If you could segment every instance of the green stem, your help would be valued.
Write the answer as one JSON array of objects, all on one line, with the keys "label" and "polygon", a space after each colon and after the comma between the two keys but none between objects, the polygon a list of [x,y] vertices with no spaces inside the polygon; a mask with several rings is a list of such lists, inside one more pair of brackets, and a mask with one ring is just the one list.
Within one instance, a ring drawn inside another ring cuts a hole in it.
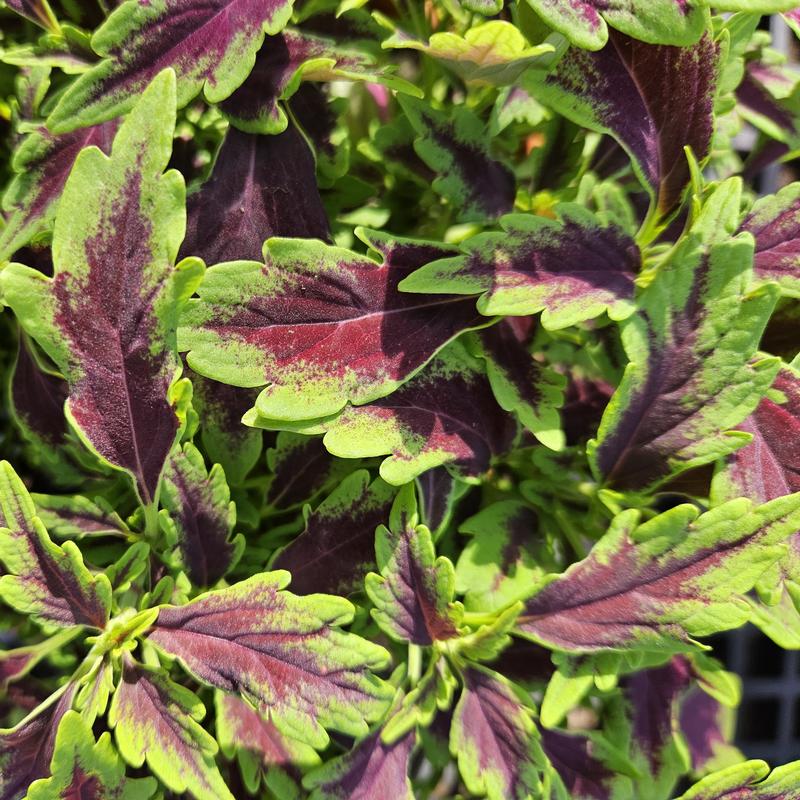
[{"label": "green stem", "polygon": [[159,533],[158,509],[155,503],[151,503],[144,506],[145,524],[145,536],[149,543],[153,543],[158,539]]},{"label": "green stem", "polygon": [[409,644],[408,651],[408,677],[411,684],[412,688],[419,682],[422,674],[422,649],[419,645]]}]

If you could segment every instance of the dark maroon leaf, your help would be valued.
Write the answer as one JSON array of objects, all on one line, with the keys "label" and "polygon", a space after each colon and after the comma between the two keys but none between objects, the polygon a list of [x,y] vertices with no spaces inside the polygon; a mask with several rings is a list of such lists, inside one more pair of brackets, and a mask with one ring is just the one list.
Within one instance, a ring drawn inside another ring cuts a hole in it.
[{"label": "dark maroon leaf", "polygon": [[51,9],[47,0],[5,0],[5,5],[17,13],[47,30],[56,33],[59,29],[58,23]]},{"label": "dark maroon leaf", "polygon": [[361,587],[365,575],[375,565],[374,546],[376,528],[387,521],[395,493],[395,489],[377,478],[371,485],[368,471],[360,470],[345,479],[340,485],[308,518],[305,531],[295,540],[282,550],[271,564],[272,569],[288,569],[292,576],[291,588],[294,593],[304,595],[319,592],[346,594]]},{"label": "dark maroon leaf", "polygon": [[261,260],[265,240],[276,235],[330,240],[330,228],[317,187],[314,159],[307,143],[294,125],[290,125],[283,133],[265,136],[245,133],[230,127],[220,149],[210,178],[188,201],[187,233],[180,254],[198,256],[208,264],[247,259]]},{"label": "dark maroon leaf", "polygon": [[595,435],[604,411],[614,391],[613,387],[604,381],[579,378],[573,378],[568,382],[565,397],[565,401],[561,411],[561,416],[567,445],[573,446]]}]

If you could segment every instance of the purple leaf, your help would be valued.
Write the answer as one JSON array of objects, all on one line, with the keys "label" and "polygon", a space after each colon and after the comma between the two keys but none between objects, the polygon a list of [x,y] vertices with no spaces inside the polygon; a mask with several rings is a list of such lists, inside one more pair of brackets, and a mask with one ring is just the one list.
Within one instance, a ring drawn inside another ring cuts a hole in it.
[{"label": "purple leaf", "polygon": [[19,800],[24,797],[31,782],[50,775],[50,762],[54,751],[56,736],[61,719],[71,707],[76,688],[74,684],[69,683],[11,729],[0,729],[0,800]]},{"label": "purple leaf", "polygon": [[363,403],[390,393],[424,365],[444,345],[463,330],[483,324],[472,303],[457,297],[421,297],[398,292],[397,283],[424,263],[452,251],[447,246],[404,240],[373,232],[362,232],[362,238],[383,257],[382,265],[355,253],[312,240],[272,239],[265,246],[265,264],[239,262],[210,268],[199,290],[200,299],[191,301],[183,318],[179,342],[195,372],[238,386],[270,385],[259,396],[256,407],[260,416],[277,420],[314,419],[339,412],[348,402]]},{"label": "purple leaf", "polygon": [[408,484],[399,493],[392,507],[389,527],[382,525],[377,530],[375,541],[376,560],[380,575],[372,573],[366,577],[366,591],[375,608],[372,614],[379,626],[396,640],[426,646],[458,636],[457,624],[460,620],[462,607],[454,602],[455,576],[452,562],[444,557],[436,558],[431,534],[427,528],[417,524],[418,520],[413,484]]},{"label": "purple leaf", "polygon": [[[617,775],[596,756],[594,749],[594,742],[587,736],[540,728],[542,748],[561,782],[570,800],[612,800],[616,795],[615,783],[624,783],[628,780],[623,776]],[[628,796],[627,792],[623,791],[621,796]]]},{"label": "purple leaf", "polygon": [[24,327],[41,345],[70,383],[67,414],[86,442],[109,463],[131,473],[143,503],[155,501],[161,471],[180,425],[167,394],[180,369],[174,342],[178,307],[193,290],[203,271],[200,262],[184,261],[177,270],[172,266],[184,228],[183,179],[176,171],[161,174],[169,159],[175,118],[175,76],[166,71],[147,90],[116,136],[111,158],[94,149],[85,150],[78,159],[64,190],[64,212],[57,217],[53,244],[55,276],[52,280],[35,271],[15,263],[1,272],[5,298]]},{"label": "purple leaf", "polygon": [[618,228],[602,226],[594,215],[576,204],[563,204],[555,208],[557,220],[531,215],[510,215],[499,220],[504,232],[484,232],[466,241],[463,255],[427,264],[401,284],[402,291],[479,295],[478,310],[485,315],[509,315],[525,316],[543,311],[542,324],[549,329],[563,328],[607,312],[616,320],[631,315],[635,276],[641,261],[640,252],[632,238]]},{"label": "purple leaf", "polygon": [[307,143],[293,124],[281,134],[270,136],[253,135],[229,128],[218,154],[211,176],[201,188],[188,199],[187,233],[180,254],[198,256],[208,264],[247,259],[261,259],[264,240],[276,236],[330,239],[330,228],[317,187],[314,160]]},{"label": "purple leaf", "polygon": [[388,520],[395,490],[379,478],[370,484],[369,472],[360,470],[344,479],[337,489],[308,516],[304,532],[279,553],[271,565],[272,569],[287,569],[292,575],[291,588],[296,594],[307,595],[316,592],[346,594],[361,588],[364,577],[375,564],[374,555],[375,532],[377,527]]},{"label": "purple leaf", "polygon": [[124,759],[134,767],[141,767],[146,761],[150,770],[172,792],[181,793],[187,790],[192,796],[206,800],[235,800],[224,782],[214,759],[218,746],[213,737],[200,726],[206,710],[195,694],[188,689],[173,682],[162,670],[136,663],[127,652],[123,657],[122,674],[114,695],[108,717],[109,725],[114,728],[117,746]]},{"label": "purple leaf", "polygon": [[754,273],[759,280],[778,282],[783,292],[791,296],[800,297],[800,183],[793,183],[780,190],[777,194],[761,198],[755,204],[741,226],[741,230],[750,232],[755,239]]},{"label": "purple leaf", "polygon": [[387,397],[365,406],[348,406],[336,419],[319,424],[319,429],[327,431],[324,441],[329,451],[338,456],[351,458],[390,455],[381,465],[380,474],[389,484],[400,485],[409,482],[428,469],[445,465],[460,478],[476,478],[489,469],[492,459],[508,451],[517,437],[517,426],[512,417],[504,413],[496,401],[480,362],[469,354],[459,341],[444,350],[426,369]]},{"label": "purple leaf", "polygon": [[30,615],[44,625],[64,627],[83,625],[103,629],[108,619],[111,605],[111,586],[106,575],[93,576],[85,566],[80,551],[73,541],[60,546],[53,543],[36,513],[33,503],[22,482],[7,462],[0,462],[0,557],[8,572],[0,580],[0,594],[4,601],[22,613]]},{"label": "purple leaf", "polygon": [[716,699],[697,686],[686,694],[681,705],[679,715],[679,727],[688,748],[692,768],[695,772],[702,773],[717,754],[718,747],[725,744],[728,738],[725,733],[723,716],[726,710]]},{"label": "purple leaf", "polygon": [[450,736],[450,751],[457,757],[460,773],[469,791],[474,794],[485,795],[491,800],[523,800],[530,796],[538,796],[541,786],[539,776],[544,760],[524,693],[497,673],[477,666],[468,666],[463,673],[464,688],[454,713]]},{"label": "purple leaf", "polygon": [[240,486],[261,455],[263,435],[260,431],[244,425],[241,420],[243,415],[255,402],[257,392],[232,386],[202,377],[187,368],[186,373],[191,381],[193,389],[192,404],[199,416],[201,440],[205,451],[213,463],[219,463],[224,470],[228,483],[232,486]]},{"label": "purple leaf", "polygon": [[14,155],[12,166],[17,175],[8,188],[3,198],[3,209],[10,214],[7,224],[0,233],[0,261],[9,258],[14,252],[27,243],[38,233],[51,227],[59,199],[68,177],[78,155],[83,148],[91,146],[99,147],[105,154],[110,152],[113,138],[118,126],[115,120],[99,125],[62,135],[53,135],[43,127],[28,135]]},{"label": "purple leaf", "polygon": [[398,100],[419,137],[415,142],[414,147],[419,156],[438,176],[433,183],[433,188],[448,199],[462,221],[479,221],[496,218],[512,210],[516,189],[514,174],[506,165],[493,158],[489,149],[483,123],[473,113],[463,106],[452,106],[453,118],[417,99],[399,95]]},{"label": "purple leaf", "polygon": [[282,790],[288,780],[295,792],[305,769],[318,765],[320,760],[313,748],[283,735],[272,722],[262,717],[246,703],[234,696],[216,692],[216,728],[221,750],[229,757],[236,753],[244,781],[251,794],[256,794],[263,780],[276,795],[282,796]]},{"label": "purple leaf", "polygon": [[119,7],[93,35],[92,46],[105,60],[77,80],[62,97],[48,120],[48,127],[54,131],[65,131],[110,119],[130,110],[138,94],[165,68],[173,68],[177,75],[177,99],[179,107],[185,105],[203,89],[208,102],[217,102],[227,97],[248,77],[266,33],[275,34],[285,25],[291,13],[292,0],[129,0]]},{"label": "purple leaf", "polygon": [[527,603],[517,622],[521,633],[557,649],[582,652],[636,647],[652,650],[673,650],[688,646],[691,636],[701,636],[743,624],[750,612],[740,596],[750,590],[763,572],[786,552],[782,544],[800,523],[800,495],[790,498],[780,498],[754,509],[746,499],[734,500],[699,516],[696,507],[682,504],[638,526],[636,511],[625,511],[614,519],[607,534],[595,545],[589,555],[562,574],[551,576]]},{"label": "purple leaf", "polygon": [[49,5],[48,0],[5,0],[5,5],[16,13],[33,22],[51,33],[57,34],[61,31],[58,22]]},{"label": "purple leaf", "polygon": [[421,520],[437,538],[446,528],[452,516],[459,499],[468,491],[469,485],[457,479],[444,467],[438,467],[427,471],[418,476],[416,481],[420,492],[420,510]]},{"label": "purple leaf", "polygon": [[329,741],[323,727],[331,727],[351,735],[366,733],[367,723],[385,712],[392,689],[371,674],[369,669],[384,667],[388,656],[384,649],[335,627],[352,620],[353,606],[342,598],[320,595],[299,597],[283,590],[290,580],[289,572],[261,573],[223,590],[207,593],[181,607],[163,606],[147,640],[180,662],[195,678],[216,688],[235,693],[252,703],[285,734],[323,748]]},{"label": "purple leaf", "polygon": [[202,455],[193,444],[187,442],[183,447],[172,452],[166,467],[162,489],[162,503],[172,519],[165,523],[170,541],[177,540],[182,561],[192,582],[199,587],[213,586],[222,578],[238,559],[245,542],[241,536],[229,542],[236,518],[235,506],[230,500],[230,493],[222,468],[217,464],[207,473]]},{"label": "purple leaf", "polygon": [[59,538],[81,538],[85,536],[101,536],[106,535],[126,537],[130,534],[126,524],[101,497],[95,502],[79,495],[54,495],[32,494],[37,515],[51,534]]},{"label": "purple leaf", "polygon": [[360,741],[347,753],[331,760],[304,778],[303,785],[312,791],[308,800],[375,800],[381,798],[396,800],[414,800],[415,796],[408,775],[410,758],[416,743],[416,732],[412,731],[388,745],[381,739],[382,729],[380,727]]},{"label": "purple leaf", "polygon": [[561,411],[561,416],[567,445],[573,446],[595,435],[605,409],[615,389],[603,380],[596,380],[572,377],[568,382],[565,397],[565,401]]},{"label": "purple leaf", "polygon": [[703,161],[709,153],[713,131],[713,107],[720,49],[708,33],[691,47],[658,46],[635,40],[619,33],[612,33],[606,46],[596,53],[572,47],[550,74],[529,71],[527,87],[535,97],[576,123],[615,137],[628,153],[639,177],[651,191],[662,216],[667,216],[678,207],[691,174],[683,148],[689,145],[698,161]]},{"label": "purple leaf", "polygon": [[[326,489],[330,490],[352,470],[352,463],[333,458],[326,450],[319,437],[310,437],[283,431],[278,434],[275,447],[267,451],[267,466],[273,474],[265,499],[271,507],[281,511],[298,507],[305,503],[311,503]],[[298,592],[298,587],[293,585],[294,590]]]}]

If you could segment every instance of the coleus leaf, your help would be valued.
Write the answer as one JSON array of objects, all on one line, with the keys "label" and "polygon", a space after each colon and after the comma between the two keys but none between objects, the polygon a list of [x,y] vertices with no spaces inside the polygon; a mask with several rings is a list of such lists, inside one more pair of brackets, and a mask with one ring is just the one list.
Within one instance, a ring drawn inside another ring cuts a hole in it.
[{"label": "coleus leaf", "polygon": [[470,488],[469,484],[457,479],[444,467],[438,467],[425,472],[416,478],[416,484],[419,490],[420,502],[420,519],[433,534],[435,540],[444,532],[450,521],[460,499]]},{"label": "coleus leaf", "polygon": [[102,629],[109,617],[111,602],[111,585],[106,575],[93,576],[84,564],[82,555],[75,543],[68,541],[62,546],[53,543],[36,513],[34,505],[22,482],[7,462],[0,463],[0,557],[8,572],[0,580],[0,592],[4,601],[22,613],[29,614],[43,625],[64,627],[84,625]]},{"label": "coleus leaf", "polygon": [[741,625],[749,616],[748,606],[740,596],[749,591],[763,572],[786,552],[782,542],[797,529],[800,518],[800,495],[778,499],[755,508],[743,497],[698,516],[697,507],[683,504],[639,525],[637,511],[629,510],[616,516],[606,534],[593,548],[588,556],[561,575],[551,575],[527,602],[518,622],[518,630],[524,635],[558,650],[588,652],[610,649],[680,650],[691,646],[691,636],[701,636]]},{"label": "coleus leaf", "polygon": [[343,46],[334,39],[310,34],[297,29],[286,28],[279,35],[267,37],[248,77],[234,93],[220,104],[220,110],[238,128],[251,133],[276,134],[286,129],[289,120],[279,102],[291,98],[303,81],[363,80],[386,85],[422,95],[416,87],[390,74],[389,69],[378,64],[368,52],[353,46]]},{"label": "coleus leaf", "polygon": [[124,759],[134,767],[141,767],[146,761],[149,768],[167,788],[176,793],[187,791],[197,800],[234,800],[214,761],[218,746],[214,739],[200,724],[205,714],[205,707],[192,691],[175,683],[162,670],[136,663],[127,653],[123,658],[122,674],[109,710],[109,725],[114,728],[117,746]]},{"label": "coleus leaf", "polygon": [[406,116],[418,135],[413,147],[419,156],[438,176],[433,182],[433,188],[449,200],[462,221],[480,221],[496,218],[510,211],[514,203],[516,188],[514,174],[507,166],[494,158],[489,149],[483,124],[477,116],[463,106],[453,106],[452,117],[420,100],[406,96],[397,96]]},{"label": "coleus leaf", "polygon": [[292,576],[292,589],[297,594],[306,595],[321,591],[339,594],[347,594],[362,587],[364,577],[375,564],[374,547],[376,528],[388,519],[396,490],[379,478],[371,483],[367,470],[358,470],[350,475],[311,513],[306,516],[306,530],[277,555],[270,567],[289,571]]},{"label": "coleus leaf", "polygon": [[639,313],[623,323],[622,340],[630,361],[621,383],[604,413],[596,441],[590,442],[589,453],[593,468],[609,485],[622,489],[642,489],[692,467],[702,465],[733,451],[750,439],[746,434],[733,434],[729,431],[747,417],[771,383],[780,363],[776,358],[751,361],[776,300],[776,288],[768,285],[750,291],[753,240],[747,232],[731,237],[738,223],[741,183],[735,179],[724,183],[712,194],[689,232],[678,244],[639,299]]},{"label": "coleus leaf", "polygon": [[96,146],[106,153],[110,152],[113,138],[118,126],[115,120],[99,125],[93,126],[62,135],[54,135],[43,127],[36,129],[26,137],[13,156],[12,168],[17,175],[10,184],[3,197],[3,208],[9,215],[6,226],[0,232],[0,261],[7,259],[18,249],[29,242],[34,236],[50,227],[61,195],[68,177],[78,155],[84,147]]},{"label": "coleus leaf", "polygon": [[753,760],[734,765],[705,777],[682,795],[678,800],[797,800],[800,796],[800,762],[796,761],[777,768],[770,773],[769,767],[765,762]]},{"label": "coleus leaf", "polygon": [[542,557],[545,544],[540,528],[538,516],[530,506],[518,500],[503,500],[487,506],[459,525],[459,531],[473,536],[463,548],[456,567],[456,590],[465,595],[465,605],[470,610],[486,611],[499,610],[525,594],[544,574],[543,564],[548,560]]},{"label": "coleus leaf", "polygon": [[320,760],[315,750],[308,745],[286,736],[270,721],[262,717],[249,705],[235,696],[216,692],[216,731],[221,750],[229,757],[236,753],[246,788],[252,795],[257,793],[262,781],[279,797],[296,795],[304,771],[319,764]]},{"label": "coleus leaf", "polygon": [[701,5],[691,5],[684,0],[625,0],[612,4],[599,0],[526,0],[545,21],[579,47],[594,50],[600,50],[609,39],[609,26],[645,42],[674,45],[690,45],[696,42],[706,29],[708,14]]},{"label": "coleus leaf", "polygon": [[552,329],[567,327],[607,312],[613,319],[621,319],[633,313],[634,280],[641,261],[640,252],[632,238],[618,228],[602,226],[592,213],[574,203],[555,207],[557,219],[521,214],[509,215],[499,220],[503,232],[487,232],[468,239],[462,247],[465,254],[428,263],[402,282],[401,290],[411,292],[480,295],[477,308],[484,315],[508,314],[521,316],[543,312],[541,320],[545,328]]},{"label": "coleus leaf", "polygon": [[272,136],[252,135],[230,127],[217,155],[211,176],[188,200],[187,233],[180,253],[199,257],[209,264],[245,259],[260,259],[264,241],[273,236],[330,239],[330,228],[317,186],[314,159],[307,143],[293,124],[285,132]]},{"label": "coleus leaf", "polygon": [[182,561],[192,582],[199,587],[209,587],[217,583],[238,560],[244,546],[244,538],[240,535],[229,541],[236,519],[235,504],[230,501],[230,492],[222,469],[217,463],[207,472],[202,454],[192,443],[188,442],[171,454],[164,473],[162,492],[162,504],[170,514],[163,522],[171,540],[176,540]]},{"label": "coleus leaf", "polygon": [[554,785],[550,796],[558,800],[621,800],[632,797],[630,780],[627,776],[617,773],[599,757],[595,747],[595,742],[587,735],[566,733],[559,730],[550,730],[541,728],[541,745],[550,765],[550,779]]},{"label": "coleus leaf", "polygon": [[258,460],[262,451],[263,435],[260,431],[244,425],[241,421],[242,416],[255,402],[257,392],[210,380],[187,370],[193,388],[192,405],[200,418],[200,435],[203,448],[213,463],[218,463],[222,466],[229,484],[233,486],[240,486]]},{"label": "coleus leaf", "polygon": [[444,351],[422,372],[387,397],[365,406],[349,406],[336,418],[309,426],[304,432],[325,432],[324,444],[332,454],[347,458],[361,458],[388,455],[379,468],[381,477],[390,484],[401,485],[412,480],[426,470],[445,465],[459,478],[474,481],[489,468],[492,458],[506,452],[512,445],[517,435],[517,425],[497,404],[480,362],[469,354],[462,342],[455,342]]},{"label": "coleus leaf", "polygon": [[68,628],[36,644],[0,651],[0,695],[5,693],[9,684],[25,677],[36,664],[51,654],[58,651],[60,647],[74,638],[78,630]]},{"label": "coleus leaf", "polygon": [[541,786],[539,773],[545,761],[524,693],[500,675],[482,667],[470,665],[463,672],[463,689],[454,713],[450,736],[450,751],[458,759],[459,771],[470,793],[487,796],[491,800],[526,800],[531,796],[538,796]]},{"label": "coleus leaf", "polygon": [[291,13],[292,0],[182,0],[126,0],[92,36],[92,48],[105,59],[73,83],[62,97],[48,120],[48,127],[55,132],[62,132],[107,120],[132,109],[137,94],[165,68],[173,68],[177,75],[177,101],[179,106],[185,105],[203,89],[208,102],[218,102],[231,94],[248,77],[266,33],[275,34],[286,24]]},{"label": "coleus leaf", "polygon": [[96,743],[91,730],[76,711],[67,711],[59,725],[51,767],[51,777],[34,781],[28,790],[25,800],[147,800],[156,792],[157,784],[155,778],[126,779],[124,767],[111,743],[110,734],[105,731]]},{"label": "coleus leaf", "polygon": [[288,572],[261,573],[225,589],[207,593],[181,607],[163,606],[147,640],[169,655],[178,658],[188,671],[201,682],[241,696],[256,705],[283,733],[322,748],[329,741],[323,727],[331,727],[353,736],[366,732],[368,722],[381,716],[388,702],[388,687],[368,670],[385,666],[387,655],[384,649],[335,627],[351,621],[354,608],[346,599],[320,595],[301,597],[282,591],[291,580]]},{"label": "coleus leaf", "polygon": [[752,436],[752,441],[728,456],[726,465],[714,478],[712,495],[718,499],[729,499],[740,496],[748,497],[756,502],[763,502],[800,491],[800,455],[797,451],[796,443],[800,434],[800,374],[789,365],[782,365],[772,385],[772,389],[783,402],[776,402],[768,396],[763,398],[755,410],[738,428]]},{"label": "coleus leaf", "polygon": [[311,792],[308,800],[371,800],[378,797],[390,797],[397,800],[414,800],[415,795],[408,776],[410,759],[416,743],[416,732],[412,730],[389,744],[382,740],[383,728],[379,727],[355,744],[351,750],[343,755],[333,759],[308,775],[302,783]]},{"label": "coleus leaf", "polygon": [[183,316],[180,337],[181,350],[188,350],[188,361],[192,369],[211,378],[239,386],[268,386],[257,399],[256,408],[260,416],[277,420],[315,419],[339,412],[349,402],[361,404],[390,393],[423,366],[445,344],[463,330],[483,324],[470,303],[456,297],[421,298],[397,291],[398,283],[419,266],[450,251],[447,246],[404,240],[373,232],[362,232],[362,238],[383,256],[383,263],[318,241],[295,239],[270,239],[264,247],[265,264],[241,261],[212,267]]},{"label": "coleus leaf", "polygon": [[0,800],[21,800],[31,783],[50,774],[50,763],[53,756],[58,728],[64,716],[71,706],[75,693],[75,685],[69,682],[12,728],[0,730]]},{"label": "coleus leaf", "polygon": [[462,607],[454,602],[455,572],[451,561],[445,557],[436,557],[430,530],[418,523],[414,484],[407,484],[399,493],[393,505],[388,527],[381,525],[376,532],[375,543],[376,559],[380,574],[370,573],[366,579],[366,591],[375,608],[371,612],[378,625],[394,639],[425,646],[457,636]]},{"label": "coleus leaf", "polygon": [[32,498],[35,505],[37,515],[51,534],[60,538],[81,538],[88,535],[93,536],[109,535],[114,536],[126,536],[129,532],[128,526],[102,497],[94,502],[80,495],[46,495],[33,493]]},{"label": "coleus leaf", "polygon": [[52,33],[58,33],[60,28],[57,20],[47,0],[5,0],[5,5],[20,15]]},{"label": "coleus leaf", "polygon": [[537,360],[529,349],[535,329],[530,319],[508,318],[484,330],[476,337],[479,357],[485,360],[488,377],[498,403],[504,410],[515,413],[520,422],[541,442],[552,449],[560,450],[565,443],[557,409],[564,401],[565,378]]},{"label": "coleus leaf", "polygon": [[685,695],[680,708],[678,720],[680,732],[685,742],[692,768],[697,773],[704,773],[721,753],[734,748],[727,744],[733,733],[733,713],[731,709],[724,706],[714,697],[698,687],[694,687]]},{"label": "coleus leaf", "polygon": [[383,42],[383,48],[415,49],[443,63],[466,81],[497,86],[513,84],[527,69],[547,64],[547,55],[555,51],[554,45],[547,43],[531,46],[516,26],[501,20],[493,20],[470,28],[462,35],[447,31],[432,34],[426,43],[399,32]]},{"label": "coleus leaf", "polygon": [[167,395],[180,367],[174,343],[178,307],[193,290],[202,272],[202,264],[189,259],[172,268],[185,225],[183,177],[175,171],[161,174],[169,159],[175,116],[175,77],[166,71],[146,90],[115,138],[111,158],[92,148],[81,152],[64,189],[63,212],[57,216],[53,246],[55,273],[53,280],[23,265],[9,264],[0,277],[6,301],[14,310],[24,329],[42,346],[68,380],[71,391],[66,406],[67,415],[84,440],[108,462],[132,474],[143,503],[154,502],[162,469],[178,430],[178,419]]},{"label": "coleus leaf", "polygon": [[742,224],[741,230],[751,233],[755,239],[754,274],[758,280],[777,282],[785,294],[800,298],[800,247],[798,243],[800,236],[800,183],[793,183],[783,188],[776,194],[758,199]]},{"label": "coleus leaf", "polygon": [[[702,161],[709,153],[713,129],[713,109],[720,49],[707,33],[695,45],[683,48],[653,45],[613,32],[606,46],[597,53],[571,48],[549,75],[534,71],[527,73],[525,86],[539,100],[578,124],[615,137],[631,158],[636,173],[652,194],[661,215],[666,216],[676,209],[690,177],[689,166],[683,149],[690,146],[697,160]],[[656,5],[645,0],[640,5]],[[674,0],[663,0],[671,6]]]}]

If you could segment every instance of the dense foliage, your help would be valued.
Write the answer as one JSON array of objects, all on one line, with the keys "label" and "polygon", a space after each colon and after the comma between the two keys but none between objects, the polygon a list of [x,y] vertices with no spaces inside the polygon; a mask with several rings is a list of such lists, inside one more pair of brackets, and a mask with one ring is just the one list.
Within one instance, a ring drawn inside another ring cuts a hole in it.
[{"label": "dense foliage", "polygon": [[[783,648],[800,648],[800,183],[757,199],[753,178],[800,147],[799,74],[772,49],[762,14],[781,13],[800,30],[800,12],[781,0],[131,0],[6,0],[0,15],[0,181],[6,186],[0,223],[0,368],[5,386],[0,417],[0,800],[236,799],[387,800],[488,797],[492,800],[789,800],[800,797],[800,766],[747,761],[730,741],[740,682],[715,659],[713,634],[753,622]],[[736,136],[755,130],[751,153],[737,152]]]}]

